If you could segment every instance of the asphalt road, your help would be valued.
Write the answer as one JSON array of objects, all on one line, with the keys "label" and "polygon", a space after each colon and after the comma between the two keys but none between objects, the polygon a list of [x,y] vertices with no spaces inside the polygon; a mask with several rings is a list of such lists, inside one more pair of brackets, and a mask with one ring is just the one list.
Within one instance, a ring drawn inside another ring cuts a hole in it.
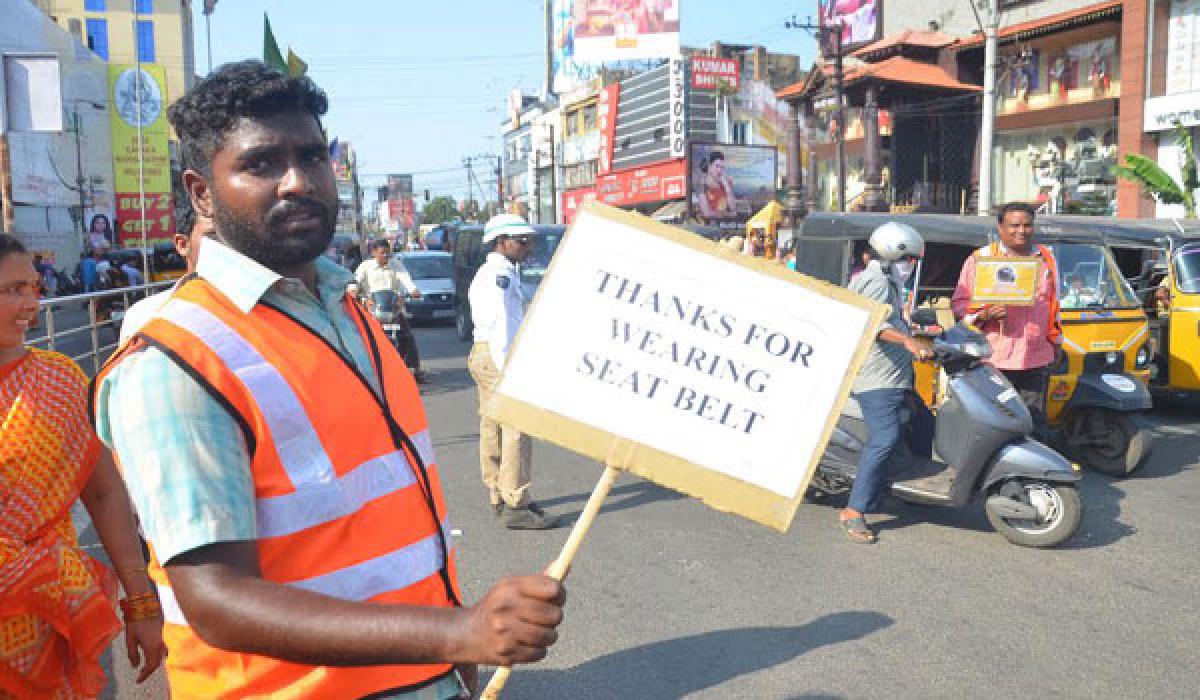
[{"label": "asphalt road", "polygon": [[[593,699],[738,698],[794,700],[802,698],[1054,698],[1195,697],[1200,678],[1196,662],[1200,619],[1200,468],[1200,406],[1174,405],[1155,412],[1159,445],[1148,466],[1123,482],[1088,473],[1082,491],[1086,512],[1078,534],[1065,547],[1047,551],[1016,548],[991,530],[979,506],[956,512],[888,502],[877,546],[851,544],[837,527],[834,505],[803,504],[786,536],[710,509],[687,497],[634,478],[622,477],[585,542],[568,581],[570,599],[559,642],[544,662],[516,670],[504,697]],[[449,328],[422,328],[417,332],[431,381],[424,390],[468,601],[480,599],[490,584],[505,573],[538,571],[554,558],[568,531],[513,532],[503,529],[488,507],[478,475],[476,397],[464,364],[466,350]],[[535,448],[534,496],[552,512],[576,516],[602,470],[597,463],[541,442]],[[109,698],[164,697],[161,682],[138,693],[119,663]]]}]

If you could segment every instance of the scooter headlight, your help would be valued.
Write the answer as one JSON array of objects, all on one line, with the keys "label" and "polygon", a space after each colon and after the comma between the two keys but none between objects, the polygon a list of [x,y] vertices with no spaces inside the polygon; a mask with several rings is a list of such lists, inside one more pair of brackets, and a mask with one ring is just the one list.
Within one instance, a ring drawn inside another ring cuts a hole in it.
[{"label": "scooter headlight", "polygon": [[1151,358],[1151,352],[1149,344],[1144,344],[1138,351],[1135,360],[1137,369],[1144,369],[1149,365]]}]

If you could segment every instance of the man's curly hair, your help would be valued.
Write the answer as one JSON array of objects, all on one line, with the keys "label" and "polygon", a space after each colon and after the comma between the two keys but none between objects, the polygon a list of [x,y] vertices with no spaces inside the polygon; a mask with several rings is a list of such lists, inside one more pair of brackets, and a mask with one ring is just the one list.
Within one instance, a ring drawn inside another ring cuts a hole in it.
[{"label": "man's curly hair", "polygon": [[328,111],[327,95],[310,79],[304,76],[290,77],[258,60],[246,60],[220,66],[169,107],[167,116],[179,139],[183,167],[210,177],[212,156],[223,146],[225,138],[240,118],[264,117],[295,111],[307,112],[318,121]]}]

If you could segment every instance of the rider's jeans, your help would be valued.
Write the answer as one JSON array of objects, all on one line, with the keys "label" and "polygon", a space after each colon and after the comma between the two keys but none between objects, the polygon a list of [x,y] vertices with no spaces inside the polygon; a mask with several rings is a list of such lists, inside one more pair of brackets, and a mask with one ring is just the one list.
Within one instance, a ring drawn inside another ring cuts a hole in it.
[{"label": "rider's jeans", "polygon": [[873,512],[878,506],[881,492],[887,480],[887,464],[895,450],[901,435],[902,411],[906,404],[907,389],[876,389],[855,394],[869,433],[861,455],[848,503],[849,508],[864,514]]}]

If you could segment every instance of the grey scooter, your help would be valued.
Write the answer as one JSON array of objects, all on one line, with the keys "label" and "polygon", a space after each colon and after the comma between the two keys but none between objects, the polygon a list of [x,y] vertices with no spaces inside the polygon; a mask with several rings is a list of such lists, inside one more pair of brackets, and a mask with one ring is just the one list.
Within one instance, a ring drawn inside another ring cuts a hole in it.
[{"label": "grey scooter", "polygon": [[[993,527],[1013,544],[1034,547],[1053,547],[1065,541],[1076,531],[1083,511],[1076,484],[1082,479],[1077,467],[1052,449],[1030,438],[1034,428],[1028,411],[1005,376],[981,362],[991,354],[986,340],[978,333],[960,324],[944,332],[933,344],[934,356],[949,378],[945,397],[937,410],[934,443],[935,460],[908,453],[902,446],[891,461],[892,495],[909,502],[962,508],[975,496],[985,497],[985,511]],[[848,493],[868,432],[853,398],[842,415],[809,487],[818,494]]]}]

